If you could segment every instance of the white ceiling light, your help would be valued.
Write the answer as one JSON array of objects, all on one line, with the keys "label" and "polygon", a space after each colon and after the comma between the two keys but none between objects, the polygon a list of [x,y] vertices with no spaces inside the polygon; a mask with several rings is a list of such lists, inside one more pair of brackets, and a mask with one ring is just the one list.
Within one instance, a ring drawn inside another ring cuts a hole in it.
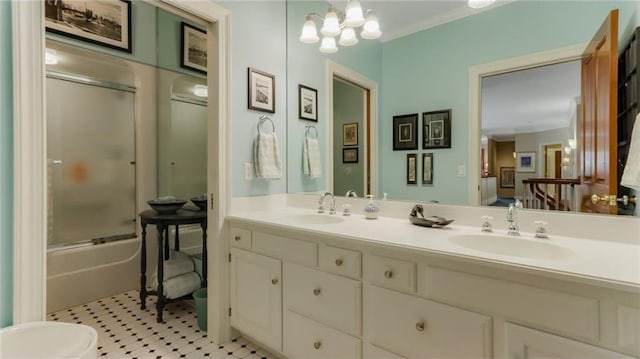
[{"label": "white ceiling light", "polygon": [[338,51],[336,43],[335,37],[340,36],[338,43],[342,46],[353,46],[359,42],[355,30],[356,28],[363,27],[361,34],[362,38],[367,39],[378,39],[382,35],[377,18],[371,10],[367,10],[367,16],[365,17],[359,0],[349,0],[345,10],[345,14],[338,12],[332,4],[323,18],[318,13],[309,13],[304,23],[299,40],[303,43],[314,43],[319,40],[314,17],[324,21],[320,33],[324,36],[319,50],[324,53],[334,53]]},{"label": "white ceiling light", "polygon": [[193,91],[196,96],[201,97],[208,97],[208,90],[207,86],[203,85],[195,85]]},{"label": "white ceiling light", "polygon": [[490,5],[496,1],[494,0],[468,0],[468,5],[469,7],[477,9],[486,7]]}]

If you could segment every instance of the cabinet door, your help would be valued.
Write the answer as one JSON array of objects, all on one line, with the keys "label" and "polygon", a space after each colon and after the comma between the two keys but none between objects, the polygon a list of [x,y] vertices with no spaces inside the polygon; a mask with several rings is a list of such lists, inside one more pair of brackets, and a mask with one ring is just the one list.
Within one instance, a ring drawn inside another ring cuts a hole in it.
[{"label": "cabinet door", "polygon": [[415,359],[440,358],[470,358],[479,359],[492,357],[491,318],[487,316],[413,296],[368,285],[365,292],[364,299],[366,309],[364,314],[365,324],[365,340],[379,347],[404,357]]},{"label": "cabinet door", "polygon": [[507,358],[514,359],[571,359],[575,358],[586,359],[632,359],[631,357],[615,352],[558,336],[512,324],[506,324]]},{"label": "cabinet door", "polygon": [[231,248],[231,291],[230,295],[231,305],[231,325],[240,331],[275,350],[281,351],[282,345],[282,305],[281,282],[281,261],[239,249]]}]

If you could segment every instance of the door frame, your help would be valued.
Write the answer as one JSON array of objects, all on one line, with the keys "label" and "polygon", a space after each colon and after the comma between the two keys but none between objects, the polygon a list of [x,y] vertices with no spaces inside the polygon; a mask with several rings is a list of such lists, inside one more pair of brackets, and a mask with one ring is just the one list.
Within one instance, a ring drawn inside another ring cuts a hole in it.
[{"label": "door frame", "polygon": [[[369,173],[371,194],[378,195],[379,178],[378,167],[379,154],[378,137],[378,83],[375,81],[347,67],[330,60],[326,60],[326,71],[325,86],[327,90],[327,135],[328,143],[326,152],[327,160],[327,181],[326,188],[333,193],[333,154],[333,145],[334,141],[333,134],[333,126],[334,122],[333,109],[333,83],[334,77],[338,77],[348,81],[370,92],[370,97],[369,109],[370,119],[369,128],[363,128],[363,132],[366,136],[368,130],[370,134],[370,142],[364,141],[365,145],[361,153],[365,154],[370,153],[370,161],[364,160],[365,166],[364,188],[366,192],[367,182],[366,174]],[[369,152],[369,148],[374,149]]]},{"label": "door frame", "polygon": [[468,204],[472,206],[479,206],[481,202],[480,189],[481,151],[477,150],[481,148],[481,85],[483,77],[548,65],[581,59],[587,43],[583,43],[562,48],[545,51],[479,65],[469,66],[469,72],[468,135],[468,177]]},{"label": "door frame", "polygon": [[[46,123],[44,82],[45,76],[44,51],[45,45],[44,2],[18,1],[12,3],[14,119],[14,171],[13,296],[13,323],[17,324],[31,321],[41,321],[46,319],[47,199]],[[231,15],[228,10],[212,2],[167,0],[148,0],[159,6],[170,5],[201,18],[208,23],[207,30],[212,36],[208,36],[208,47],[217,50],[219,56],[209,62],[207,84],[210,90],[208,120],[208,137],[218,141],[208,141],[208,189],[210,197],[217,199],[209,210],[207,246],[209,250],[208,278],[210,288],[208,302],[209,337],[219,343],[229,339],[231,331],[227,314],[228,300],[228,267],[224,265],[227,250],[223,240],[224,220],[230,201],[231,172],[229,166],[231,162],[231,126],[227,123],[231,107],[230,75]]]}]

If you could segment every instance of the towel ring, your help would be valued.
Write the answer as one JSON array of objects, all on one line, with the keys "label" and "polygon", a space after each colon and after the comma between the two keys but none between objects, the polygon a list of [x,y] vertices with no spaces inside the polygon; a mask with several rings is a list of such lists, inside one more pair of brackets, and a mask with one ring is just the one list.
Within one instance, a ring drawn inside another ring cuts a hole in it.
[{"label": "towel ring", "polygon": [[305,126],[305,138],[314,138],[314,137],[310,137],[310,131],[311,129],[315,130],[315,135],[315,139],[318,139],[318,133],[319,135],[317,128],[313,125],[309,125]]},{"label": "towel ring", "polygon": [[272,133],[275,133],[275,126],[273,121],[267,116],[261,115],[263,116],[260,116],[257,126],[257,129],[260,134],[261,130],[261,126],[264,122],[268,121],[271,123],[272,127]]}]

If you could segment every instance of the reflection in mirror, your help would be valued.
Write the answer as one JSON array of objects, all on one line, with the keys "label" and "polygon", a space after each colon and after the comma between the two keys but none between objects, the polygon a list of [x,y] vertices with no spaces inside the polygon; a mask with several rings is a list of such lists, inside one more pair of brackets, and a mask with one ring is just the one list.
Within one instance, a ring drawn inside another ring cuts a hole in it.
[{"label": "reflection in mirror", "polygon": [[577,125],[580,116],[581,68],[579,60],[484,77],[481,86],[482,126],[481,204],[493,206],[505,206],[519,198],[526,208],[573,211],[579,210],[575,186],[579,184],[576,151],[578,146]]}]

